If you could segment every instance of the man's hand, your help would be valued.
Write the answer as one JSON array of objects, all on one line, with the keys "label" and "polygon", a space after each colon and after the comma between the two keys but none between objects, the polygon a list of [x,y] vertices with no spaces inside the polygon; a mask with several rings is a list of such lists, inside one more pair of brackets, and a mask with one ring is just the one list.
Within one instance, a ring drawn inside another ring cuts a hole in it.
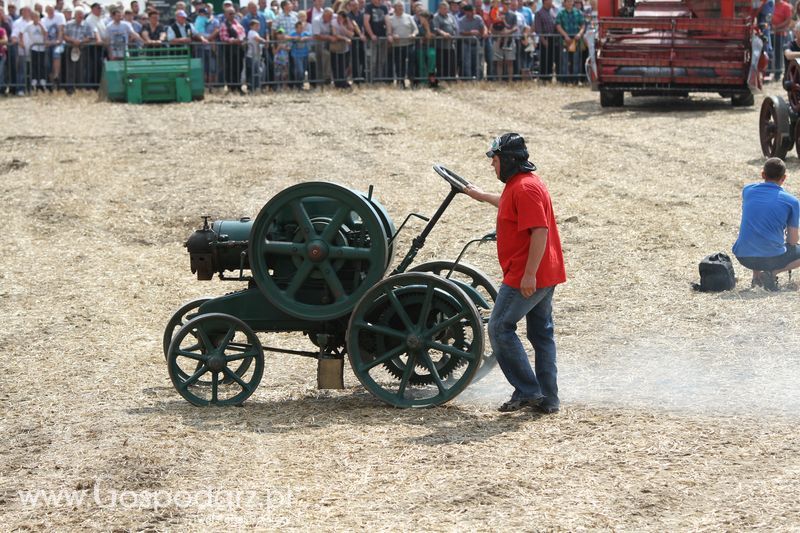
[{"label": "man's hand", "polygon": [[532,296],[536,290],[536,276],[535,272],[531,274],[525,273],[521,280],[520,290],[523,297],[528,298]]},{"label": "man's hand", "polygon": [[481,189],[471,184],[466,186],[463,192],[472,198],[476,200],[481,201],[484,193]]}]

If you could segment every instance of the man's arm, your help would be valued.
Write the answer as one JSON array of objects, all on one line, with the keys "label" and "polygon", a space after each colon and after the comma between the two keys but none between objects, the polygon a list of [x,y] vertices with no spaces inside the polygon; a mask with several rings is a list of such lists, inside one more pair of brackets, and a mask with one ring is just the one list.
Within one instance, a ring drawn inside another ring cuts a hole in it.
[{"label": "man's arm", "polygon": [[479,188],[473,185],[469,185],[463,192],[472,198],[481,202],[486,202],[496,207],[499,207],[500,194],[490,193],[484,192]]},{"label": "man's arm", "polygon": [[800,237],[800,232],[797,227],[791,227],[791,226],[787,228],[787,233],[786,244],[791,245],[797,245]]},{"label": "man's arm", "polygon": [[520,290],[524,298],[529,298],[536,290],[536,275],[546,247],[548,233],[548,229],[543,227],[530,229],[531,233],[529,251],[523,276],[521,280]]}]

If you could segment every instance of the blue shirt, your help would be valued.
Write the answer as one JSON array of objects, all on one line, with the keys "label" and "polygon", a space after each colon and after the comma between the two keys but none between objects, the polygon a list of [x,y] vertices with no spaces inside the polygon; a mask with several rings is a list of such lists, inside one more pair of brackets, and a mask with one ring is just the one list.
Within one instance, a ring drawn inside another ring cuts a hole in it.
[{"label": "blue shirt", "polygon": [[742,194],[742,216],[738,238],[733,247],[734,254],[738,257],[772,257],[784,254],[786,250],[784,231],[788,227],[800,227],[800,201],[774,182],[768,182],[745,185]]},{"label": "blue shirt", "polygon": [[[292,41],[291,56],[294,58],[301,58],[308,57],[310,52],[309,47],[309,41]],[[290,35],[292,37],[310,37],[313,35],[309,32],[305,32],[299,33],[297,31],[293,31]]]}]

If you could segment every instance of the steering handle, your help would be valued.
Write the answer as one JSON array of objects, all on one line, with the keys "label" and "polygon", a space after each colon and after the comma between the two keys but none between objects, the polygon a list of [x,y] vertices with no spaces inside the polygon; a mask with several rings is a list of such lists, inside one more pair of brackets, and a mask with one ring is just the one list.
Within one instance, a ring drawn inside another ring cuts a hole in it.
[{"label": "steering handle", "polygon": [[452,186],[457,192],[463,192],[472,183],[440,164],[433,165],[433,170]]}]

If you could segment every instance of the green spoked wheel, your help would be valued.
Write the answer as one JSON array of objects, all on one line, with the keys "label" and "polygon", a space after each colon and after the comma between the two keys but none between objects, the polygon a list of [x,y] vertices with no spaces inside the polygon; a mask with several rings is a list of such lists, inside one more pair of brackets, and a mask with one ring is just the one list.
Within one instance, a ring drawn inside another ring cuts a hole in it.
[{"label": "green spoked wheel", "polygon": [[407,273],[390,277],[377,284],[361,299],[351,315],[347,336],[347,342],[350,364],[360,382],[374,395],[383,401],[397,407],[425,407],[443,404],[458,395],[472,380],[480,364],[483,352],[484,336],[482,319],[471,299],[453,282],[429,273]]},{"label": "green spoked wheel", "polygon": [[[490,307],[486,308],[476,303],[476,307],[481,316],[484,326],[488,325],[490,315],[497,297],[497,289],[485,273],[473,266],[466,263],[460,262],[454,266],[454,262],[441,260],[423,263],[412,268],[410,272],[429,272],[442,277],[446,276],[450,273],[449,279],[457,280],[469,286],[482,296]],[[472,381],[478,381],[487,375],[498,364],[492,350],[486,350],[483,354],[480,365]]]},{"label": "green spoked wheel", "polygon": [[[254,392],[262,377],[264,364],[263,350],[259,340],[250,327],[242,321],[232,316],[220,313],[208,313],[192,319],[181,328],[169,344],[167,361],[170,378],[177,391],[188,401],[196,406],[215,405],[240,405]],[[211,385],[201,383],[201,377]]]},{"label": "green spoked wheel", "polygon": [[166,360],[168,354],[168,348],[176,332],[190,320],[197,315],[196,311],[202,304],[210,300],[210,297],[202,297],[190,301],[181,306],[172,316],[168,322],[163,335],[163,351]]},{"label": "green spoked wheel", "polygon": [[254,280],[269,301],[287,314],[306,320],[331,320],[348,314],[365,292],[382,278],[388,266],[387,237],[383,221],[369,201],[357,193],[339,185],[321,182],[309,182],[290,187],[272,198],[262,209],[254,222],[249,245],[249,257]]}]

